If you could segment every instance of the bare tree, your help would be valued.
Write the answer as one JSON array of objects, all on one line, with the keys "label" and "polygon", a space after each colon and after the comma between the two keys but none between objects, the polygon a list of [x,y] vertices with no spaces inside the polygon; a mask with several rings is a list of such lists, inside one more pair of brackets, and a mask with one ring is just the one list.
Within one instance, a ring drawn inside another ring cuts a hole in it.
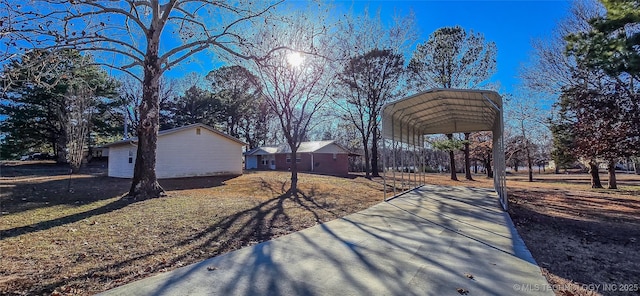
[{"label": "bare tree", "polygon": [[520,152],[524,152],[524,156],[528,167],[528,178],[529,182],[533,182],[533,173],[534,157],[539,143],[543,142],[546,134],[550,132],[546,121],[545,114],[540,106],[540,101],[532,94],[521,93],[516,96],[509,96],[507,100],[506,108],[505,108],[507,120],[515,131],[513,138],[516,143],[513,153]]},{"label": "bare tree", "polygon": [[[36,47],[53,49],[70,48],[94,52],[96,57],[103,58],[98,63],[130,74],[142,82],[142,100],[138,108],[140,123],[137,129],[138,145],[136,161],[129,196],[136,199],[143,199],[161,196],[165,193],[158,183],[155,172],[157,137],[159,121],[159,103],[160,81],[163,73],[187,60],[196,54],[211,48],[246,59],[255,57],[241,54],[236,48],[245,41],[242,36],[252,21],[265,16],[278,2],[171,0],[162,3],[158,0],[97,1],[89,0],[66,1],[62,0],[32,1],[28,7],[9,8],[11,16],[1,27],[8,33],[2,33],[19,49]],[[3,0],[4,7],[16,7],[8,0]]]},{"label": "bare tree", "polygon": [[340,96],[336,105],[341,107],[344,111],[344,117],[358,129],[364,148],[364,152],[366,161],[365,166],[366,178],[370,177],[370,171],[373,176],[379,176],[378,167],[378,160],[379,120],[382,106],[387,102],[397,98],[399,82],[404,73],[403,56],[388,49],[383,50],[375,49],[365,54],[351,59],[338,76],[338,86],[345,97]]},{"label": "bare tree", "polygon": [[545,94],[553,99],[558,97],[561,89],[575,83],[576,77],[573,75],[577,69],[577,65],[575,59],[566,55],[567,41],[563,38],[570,34],[580,32],[587,32],[591,30],[589,20],[594,17],[603,13],[603,7],[595,0],[590,0],[586,1],[574,1],[567,18],[561,21],[549,37],[542,39],[534,40],[532,44],[533,50],[530,54],[530,61],[523,66],[520,70],[520,76],[525,88],[538,93]]},{"label": "bare tree", "polygon": [[380,17],[380,11],[373,18],[366,9],[361,16],[346,17],[339,25],[338,43],[342,64],[336,89],[336,93],[333,98],[335,105],[342,109],[343,118],[355,126],[359,132],[363,147],[366,177],[379,176],[378,167],[378,155],[380,115],[381,109],[384,104],[400,97],[406,93],[404,59],[403,53],[416,38],[416,32],[413,15],[394,19],[390,26],[385,27]]},{"label": "bare tree", "polygon": [[[609,188],[616,188],[615,175],[615,162],[618,157],[626,157],[635,150],[638,145],[631,142],[637,138],[637,114],[638,103],[633,73],[624,73],[627,66],[620,64],[628,48],[624,46],[617,48],[610,46],[608,40],[590,39],[595,36],[604,37],[599,30],[606,27],[607,16],[611,13],[622,16],[621,11],[607,12],[602,4],[596,1],[575,1],[568,17],[559,24],[552,38],[538,42],[529,64],[523,68],[523,78],[526,87],[540,93],[545,93],[556,101],[557,112],[553,114],[554,149],[553,154],[558,165],[577,156],[588,165],[593,189],[602,187],[599,177],[599,162],[605,160],[609,165]],[[616,25],[608,28],[618,26],[633,28],[624,23],[633,20],[615,20]],[[616,33],[607,37],[626,38],[630,35]],[[630,13],[635,12],[634,8],[628,7]]]},{"label": "bare tree", "polygon": [[473,133],[470,136],[470,157],[476,160],[481,161],[483,166],[486,171],[487,178],[493,178],[492,165],[493,149],[492,132],[488,131],[481,132]]},{"label": "bare tree", "polygon": [[248,46],[245,54],[259,56],[267,55],[272,48],[290,48],[271,53],[267,58],[247,65],[256,75],[261,84],[261,90],[267,104],[276,117],[285,140],[290,148],[290,157],[291,185],[288,194],[297,195],[298,170],[296,160],[296,154],[303,138],[307,135],[315,114],[320,111],[329,96],[329,90],[335,75],[330,57],[333,46],[331,37],[321,15],[309,16],[314,14],[300,12],[285,18],[286,22],[279,23],[265,28],[256,33]]},{"label": "bare tree", "polygon": [[464,147],[463,152],[464,152],[465,172],[465,179],[469,180],[473,180],[471,173],[470,148],[470,133],[464,133],[464,139],[463,143]]},{"label": "bare tree", "polygon": [[[140,116],[138,108],[142,101],[142,83],[134,78],[125,76],[120,79],[119,96],[119,107],[110,111],[112,116],[119,119],[120,124],[126,125],[127,132],[123,131],[124,138],[128,138],[135,134],[140,121]],[[160,128],[169,128],[174,127],[171,116],[168,113],[167,106],[177,97],[176,86],[176,81],[163,78],[160,79],[159,104],[160,108],[159,121]]]},{"label": "bare tree", "polygon": [[[425,86],[431,88],[452,88],[473,89],[482,85],[496,72],[496,60],[497,50],[495,42],[487,42],[482,34],[466,31],[458,26],[453,27],[444,27],[434,31],[426,42],[418,45],[410,61],[408,68],[412,76],[410,80],[415,89],[422,90]],[[455,161],[451,160],[452,180],[457,180],[455,173]],[[465,171],[470,171],[469,162],[465,162]],[[454,158],[454,150],[449,150],[450,157]],[[469,154],[468,147],[465,147],[465,155]],[[450,141],[454,135],[447,135]]]},{"label": "bare tree", "polygon": [[89,131],[92,114],[92,105],[91,103],[93,94],[92,90],[81,84],[72,86],[67,95],[67,104],[66,108],[68,113],[66,125],[65,125],[68,138],[67,149],[67,159],[70,165],[72,173],[77,173],[81,166],[84,156],[84,149]]}]

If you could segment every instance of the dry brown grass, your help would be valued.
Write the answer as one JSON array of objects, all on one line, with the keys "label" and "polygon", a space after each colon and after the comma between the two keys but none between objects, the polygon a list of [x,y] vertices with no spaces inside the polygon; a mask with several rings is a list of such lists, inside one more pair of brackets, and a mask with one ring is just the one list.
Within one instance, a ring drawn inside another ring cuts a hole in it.
[{"label": "dry brown grass", "polygon": [[84,175],[74,176],[71,181],[72,192],[67,191],[69,179],[64,175],[41,177],[28,176],[3,178],[2,200],[1,249],[0,294],[34,295],[51,294],[91,294],[240,248],[296,231],[364,209],[382,200],[381,185],[363,178],[343,178],[304,174],[300,176],[301,195],[297,198],[280,196],[288,187],[289,174],[282,172],[260,172],[234,177],[197,178],[160,180],[170,196],[131,204],[119,198],[128,190],[129,180]]},{"label": "dry brown grass", "polygon": [[[640,295],[640,271],[637,266],[640,255],[640,176],[621,174],[618,177],[621,190],[589,189],[589,175],[542,175],[533,183],[524,182],[525,176],[518,175],[510,177],[508,182],[511,207],[509,212],[519,232],[538,263],[547,279],[556,289],[556,295]],[[609,285],[607,289],[603,288],[603,284]],[[612,291],[611,284],[617,290]]]},{"label": "dry brown grass", "polygon": [[[3,212],[0,225],[0,295],[91,294],[240,248],[296,231],[364,209],[382,201],[381,179],[371,181],[358,176],[347,178],[302,174],[300,180],[301,195],[297,198],[281,196],[288,187],[289,174],[284,172],[255,172],[236,177],[219,177],[161,180],[161,184],[169,192],[169,197],[133,203],[119,200],[129,187],[129,180],[115,179],[93,174],[75,175],[70,180],[65,170],[52,165],[22,163],[3,167],[0,200]],[[522,236],[551,283],[580,288],[581,284],[604,283],[628,284],[640,278],[637,270],[640,211],[640,180],[638,176],[620,175],[621,191],[589,190],[587,175],[536,175],[536,183],[525,182],[525,175],[511,175],[508,182],[511,204],[510,212]],[[474,181],[450,181],[447,175],[428,174],[426,183],[451,186],[493,187],[493,180],[477,175]],[[579,289],[575,296],[590,293]],[[558,291],[558,295],[572,295],[565,291]]]}]

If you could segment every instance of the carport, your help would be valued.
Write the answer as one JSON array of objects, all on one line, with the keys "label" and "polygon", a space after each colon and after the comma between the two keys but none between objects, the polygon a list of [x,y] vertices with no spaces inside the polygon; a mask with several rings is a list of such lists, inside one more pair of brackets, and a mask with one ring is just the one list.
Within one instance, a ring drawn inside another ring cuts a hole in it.
[{"label": "carport", "polygon": [[401,181],[405,181],[404,172],[415,172],[413,176],[409,175],[409,182],[413,189],[425,184],[426,176],[423,170],[417,171],[418,167],[423,168],[425,164],[425,136],[435,134],[466,133],[484,131],[492,131],[493,137],[493,146],[494,188],[498,195],[502,208],[506,210],[508,206],[506,190],[505,165],[503,130],[503,107],[501,95],[493,91],[483,90],[444,89],[438,88],[425,91],[384,105],[382,111],[382,134],[383,156],[384,199],[387,200],[387,175],[391,169],[394,196],[396,193],[396,175],[398,170],[401,175]]}]

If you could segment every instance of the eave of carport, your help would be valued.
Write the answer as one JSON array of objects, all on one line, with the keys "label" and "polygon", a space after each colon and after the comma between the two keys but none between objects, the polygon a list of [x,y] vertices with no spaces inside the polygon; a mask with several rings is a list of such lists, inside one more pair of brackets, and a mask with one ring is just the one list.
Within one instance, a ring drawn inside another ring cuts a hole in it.
[{"label": "eave of carport", "polygon": [[507,209],[504,169],[502,100],[499,94],[493,91],[483,90],[439,89],[431,89],[385,105],[382,111],[382,138],[415,146],[423,146],[423,136],[433,134],[466,133],[470,132],[487,131],[493,131],[494,157],[494,184],[500,198],[503,208]]}]

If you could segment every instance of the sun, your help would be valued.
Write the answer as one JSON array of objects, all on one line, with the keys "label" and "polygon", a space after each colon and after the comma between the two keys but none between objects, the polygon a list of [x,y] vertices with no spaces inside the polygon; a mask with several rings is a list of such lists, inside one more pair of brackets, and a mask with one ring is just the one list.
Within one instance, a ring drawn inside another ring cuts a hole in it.
[{"label": "sun", "polygon": [[294,67],[298,67],[301,66],[304,60],[304,57],[298,52],[293,52],[287,55],[287,61],[289,64],[290,65]]}]

